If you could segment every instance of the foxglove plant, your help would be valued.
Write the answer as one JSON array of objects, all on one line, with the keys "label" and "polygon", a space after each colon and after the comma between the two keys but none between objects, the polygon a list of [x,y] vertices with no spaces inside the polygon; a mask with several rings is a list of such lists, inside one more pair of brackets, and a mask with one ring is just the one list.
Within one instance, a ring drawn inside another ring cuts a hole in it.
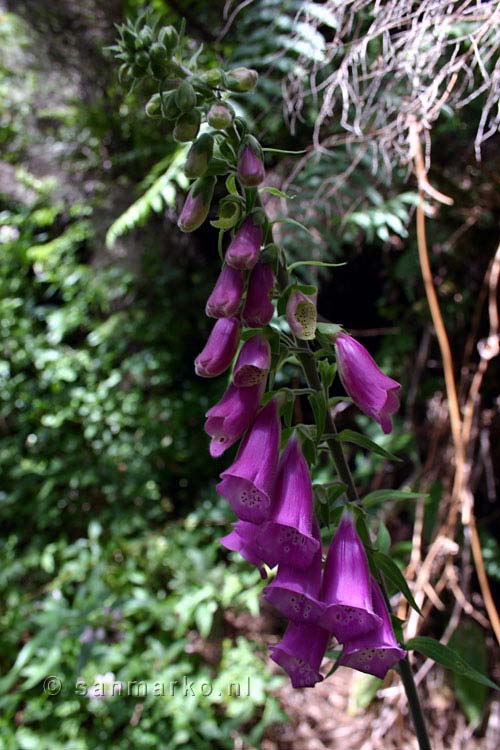
[{"label": "foxglove plant", "polygon": [[[208,218],[218,176],[223,178],[229,193],[221,196],[214,225],[219,231],[220,257],[226,242],[225,264],[207,303],[206,314],[218,319],[203,350],[194,363],[198,375],[213,378],[230,368],[241,339],[243,344],[224,396],[206,414],[205,430],[210,437],[210,454],[217,458],[242,437],[243,441],[231,466],[222,472],[218,492],[228,500],[238,517],[232,531],[220,540],[225,548],[236,551],[265,575],[265,565],[279,569],[263,595],[290,620],[283,639],[271,648],[271,658],[289,673],[294,688],[309,687],[322,680],[321,664],[332,635],[344,646],[337,663],[381,677],[393,666],[398,667],[409,702],[421,750],[430,748],[409,661],[392,628],[384,574],[404,592],[413,607],[412,596],[392,558],[375,549],[368,516],[356,489],[343,449],[343,433],[338,434],[328,399],[336,368],[349,397],[387,433],[392,429],[391,418],[399,406],[400,384],[382,372],[366,349],[337,325],[316,321],[316,290],[303,286],[289,273],[305,260],[288,267],[284,252],[273,243],[272,228],[258,189],[265,179],[263,149],[230,104],[231,95],[251,91],[257,83],[257,71],[247,69],[198,68],[198,56],[170,26],[168,34],[145,16],[121,26],[116,52],[121,61],[120,76],[134,83],[146,78],[157,90],[146,105],[146,115],[164,119],[179,142],[193,141],[186,163],[186,177],[194,179],[177,222],[181,231],[193,232]],[[329,535],[329,525],[342,505],[347,511],[339,522],[323,571],[321,534],[315,517],[310,469],[326,452],[334,462],[341,490],[328,505],[328,488],[317,494],[325,534]],[[290,399],[300,399],[307,392],[314,415],[315,425],[295,424],[295,435],[290,435]],[[284,383],[284,364],[301,364],[306,388],[282,388],[276,382]],[[371,442],[362,436],[346,431],[353,443],[369,447]],[[280,409],[286,421],[280,458]]]}]

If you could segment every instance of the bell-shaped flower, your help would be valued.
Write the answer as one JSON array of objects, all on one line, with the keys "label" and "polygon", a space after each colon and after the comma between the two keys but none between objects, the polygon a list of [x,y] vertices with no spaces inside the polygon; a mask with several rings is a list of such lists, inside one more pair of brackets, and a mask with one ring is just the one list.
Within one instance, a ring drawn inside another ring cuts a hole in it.
[{"label": "bell-shaped flower", "polygon": [[197,229],[205,220],[209,211],[216,181],[216,177],[201,177],[194,182],[189,192],[178,220],[178,227],[184,232],[191,232]]},{"label": "bell-shaped flower", "polygon": [[230,244],[226,253],[225,260],[228,265],[236,269],[245,270],[253,268],[257,262],[262,242],[263,234],[261,226],[255,225],[253,221],[252,217],[248,217],[243,223],[236,233]]},{"label": "bell-shaped flower", "polygon": [[316,295],[307,295],[299,290],[294,290],[289,296],[286,307],[286,318],[293,333],[298,339],[305,340],[313,340],[315,336],[317,321]]},{"label": "bell-shaped flower", "polygon": [[232,383],[238,387],[247,387],[265,381],[270,367],[271,359],[271,352],[269,342],[265,336],[257,334],[244,343],[236,361],[233,372]]},{"label": "bell-shaped flower", "polygon": [[327,648],[330,635],[328,631],[317,625],[291,622],[288,626],[282,639],[277,645],[270,647],[271,658],[287,672],[291,679],[293,688],[313,687],[318,682],[322,681],[324,677],[320,674],[319,669]]},{"label": "bell-shaped flower", "polygon": [[383,373],[369,353],[360,343],[350,336],[342,333],[335,338],[335,348],[339,374],[340,378],[345,389],[352,399],[362,411],[379,423],[386,434],[391,432],[392,428],[391,416],[399,407],[398,393],[401,387],[399,383]]},{"label": "bell-shaped flower", "polygon": [[381,618],[373,612],[369,567],[365,551],[356,530],[350,513],[345,512],[329,548],[323,578],[321,599],[325,604],[325,609],[320,619],[320,625],[333,632],[340,644],[366,633],[381,624]]},{"label": "bell-shaped flower", "polygon": [[242,442],[234,463],[220,475],[222,480],[217,486],[218,493],[228,500],[237,516],[241,519],[259,525],[268,517],[271,501],[271,494],[275,478],[279,452],[280,436],[280,425],[278,407],[274,398],[261,410]]},{"label": "bell-shaped flower", "polygon": [[262,158],[262,152],[259,144],[253,137],[249,136],[246,140],[245,144],[242,149],[239,157],[237,169],[237,175],[240,182],[244,187],[255,187],[261,184],[265,177],[265,170]]},{"label": "bell-shaped flower", "polygon": [[212,292],[207,301],[205,311],[207,316],[217,318],[222,318],[235,316],[239,308],[244,286],[244,277],[243,272],[225,265],[222,270],[219,276]]},{"label": "bell-shaped flower", "polygon": [[[320,600],[320,595],[322,568],[322,560],[321,547],[319,547],[313,558],[311,565],[305,569],[294,568],[284,564],[279,566],[277,575],[266,587],[263,591],[264,598],[281,612],[285,617],[294,622],[317,623],[324,609],[324,605]],[[313,535],[320,543],[320,535],[317,521],[313,521]]]},{"label": "bell-shaped flower", "polygon": [[270,265],[259,261],[252,270],[249,279],[246,298],[242,314],[243,323],[247,326],[256,328],[266,326],[274,315],[274,307],[271,301],[271,297],[276,278]]},{"label": "bell-shaped flower", "polygon": [[218,376],[228,368],[235,356],[239,341],[241,327],[239,320],[235,317],[221,318],[217,320],[211,332],[204,348],[195,360],[195,368],[196,374],[202,377],[212,378]]},{"label": "bell-shaped flower", "polygon": [[271,568],[278,564],[283,564],[293,567],[308,568],[320,546],[319,541],[312,535],[313,521],[313,492],[308,467],[297,439],[292,437],[288,443],[279,461],[269,520],[265,522],[259,535],[259,542],[263,549],[263,559]]},{"label": "bell-shaped flower", "polygon": [[372,602],[375,612],[381,620],[381,624],[366,634],[349,640],[344,645],[343,652],[339,661],[340,665],[347,666],[383,679],[389,669],[393,667],[398,661],[406,656],[407,652],[400,647],[395,637],[390,618],[382,593],[376,581],[372,578],[371,583]]},{"label": "bell-shaped flower", "polygon": [[245,560],[259,569],[262,578],[266,578],[266,574],[260,554],[258,545],[256,543],[256,538],[259,528],[255,524],[240,520],[233,524],[233,530],[227,535],[219,539],[220,544],[230,551],[238,552]]},{"label": "bell-shaped flower", "polygon": [[239,439],[252,423],[259,407],[265,388],[265,383],[245,388],[238,388],[230,384],[220,401],[210,408],[206,413],[205,432],[211,437],[210,450],[211,456],[215,458],[220,456]]}]

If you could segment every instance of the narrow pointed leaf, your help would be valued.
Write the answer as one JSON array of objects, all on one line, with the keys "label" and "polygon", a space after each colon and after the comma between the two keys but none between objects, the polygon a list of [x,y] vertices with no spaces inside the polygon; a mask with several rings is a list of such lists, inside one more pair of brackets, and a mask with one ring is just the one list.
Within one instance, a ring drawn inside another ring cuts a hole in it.
[{"label": "narrow pointed leaf", "polygon": [[500,691],[500,687],[486,676],[472,667],[457,653],[449,647],[431,638],[422,636],[416,636],[408,641],[405,645],[406,648],[416,650],[447,668],[452,670],[490,688]]}]

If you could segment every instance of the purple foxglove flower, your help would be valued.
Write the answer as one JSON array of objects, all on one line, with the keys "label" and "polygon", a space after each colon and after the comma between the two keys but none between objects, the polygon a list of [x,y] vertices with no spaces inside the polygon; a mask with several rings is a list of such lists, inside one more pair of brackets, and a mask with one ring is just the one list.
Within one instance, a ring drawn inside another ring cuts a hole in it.
[{"label": "purple foxglove flower", "polygon": [[207,302],[205,312],[208,317],[221,318],[230,317],[236,315],[239,307],[244,285],[244,277],[242,272],[225,265],[219,276],[212,292]]},{"label": "purple foxglove flower", "polygon": [[216,181],[216,177],[203,177],[198,179],[194,182],[186,199],[178,220],[178,227],[184,232],[191,232],[197,229],[205,220],[209,211]]},{"label": "purple foxglove flower", "polygon": [[242,150],[238,162],[237,173],[240,183],[245,187],[255,187],[261,184],[265,177],[265,171],[262,159],[262,153],[258,144],[254,139],[249,140]]},{"label": "purple foxglove flower", "polygon": [[365,348],[353,338],[341,332],[335,340],[335,346],[339,375],[345,389],[352,399],[362,411],[379,423],[386,434],[391,432],[392,428],[391,414],[399,408],[398,392],[401,386],[398,382],[385,375]]},{"label": "purple foxglove flower", "polygon": [[383,679],[390,668],[394,666],[396,662],[405,657],[407,652],[399,646],[395,637],[383,595],[377,583],[372,577],[371,582],[372,599],[375,612],[381,618],[382,624],[367,634],[351,640],[345,643],[343,652],[339,662],[341,666],[347,666]]},{"label": "purple foxglove flower", "polygon": [[212,457],[219,457],[232,445],[236,442],[252,423],[256,414],[266,385],[262,383],[248,388],[238,388],[231,384],[226,391],[220,401],[208,410],[206,414],[205,431],[212,439],[210,445],[210,453]]},{"label": "purple foxglove flower", "polygon": [[330,546],[324,570],[321,599],[327,605],[319,623],[332,632],[341,644],[369,631],[381,624],[381,619],[373,611],[371,594],[370,575],[365,550],[355,528],[351,514],[345,512]]},{"label": "purple foxglove flower", "polygon": [[242,318],[245,325],[249,327],[262,327],[268,324],[274,313],[274,307],[270,300],[275,281],[274,274],[270,265],[258,262],[253,269],[250,275],[248,285],[246,299],[242,314]]},{"label": "purple foxglove flower", "polygon": [[262,578],[266,578],[266,574],[256,541],[256,537],[259,529],[255,524],[239,520],[233,526],[233,530],[227,535],[219,539],[220,544],[229,550],[238,552],[245,560],[259,569]]},{"label": "purple foxglove flower", "polygon": [[[316,623],[324,609],[324,604],[319,601],[320,595],[322,567],[322,560],[321,547],[319,547],[313,558],[311,565],[304,570],[280,564],[276,577],[263,591],[264,598],[278,609],[286,617],[293,622]],[[313,535],[320,543],[320,534],[318,525],[314,520],[313,527]]]},{"label": "purple foxglove flower", "polygon": [[238,356],[233,372],[232,383],[238,387],[247,387],[261,382],[266,380],[270,365],[271,359],[271,352],[269,342],[265,336],[257,334],[245,342]]},{"label": "purple foxglove flower", "polygon": [[218,376],[228,368],[232,361],[236,353],[241,329],[239,320],[235,317],[221,318],[217,320],[211,332],[204,348],[195,360],[195,370],[197,375],[209,378]]},{"label": "purple foxglove flower", "polygon": [[308,467],[297,439],[292,437],[288,443],[279,462],[271,509],[270,519],[263,524],[258,540],[263,549],[263,559],[271,568],[278,564],[283,564],[293,567],[308,568],[320,546],[318,540],[312,535],[313,517],[313,498],[311,482]]},{"label": "purple foxglove flower", "polygon": [[228,500],[237,516],[241,519],[259,525],[268,517],[271,501],[271,494],[274,482],[279,454],[280,434],[280,425],[278,407],[274,398],[261,410],[241,444],[235,462],[220,475],[222,480],[217,486],[218,493]]},{"label": "purple foxglove flower", "polygon": [[327,647],[330,635],[326,630],[316,625],[303,623],[299,624],[291,622],[288,626],[282,639],[279,644],[270,647],[271,658],[285,670],[290,676],[293,688],[313,687],[315,683],[323,680],[323,676],[318,672]]},{"label": "purple foxglove flower", "polygon": [[261,227],[254,224],[252,218],[248,217],[239,228],[230,244],[225,257],[226,263],[230,266],[236,269],[245,270],[253,268],[257,262],[262,241],[263,234]]},{"label": "purple foxglove flower", "polygon": [[305,340],[313,340],[315,336],[317,320],[316,299],[317,294],[309,296],[298,290],[291,292],[286,307],[286,314],[287,320],[293,333],[298,339]]}]

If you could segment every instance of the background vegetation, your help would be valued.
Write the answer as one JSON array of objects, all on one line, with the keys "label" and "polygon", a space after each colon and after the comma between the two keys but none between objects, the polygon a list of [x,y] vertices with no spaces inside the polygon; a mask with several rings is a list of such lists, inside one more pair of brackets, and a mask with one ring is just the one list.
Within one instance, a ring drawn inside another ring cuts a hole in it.
[{"label": "background vegetation", "polygon": [[[285,733],[272,727],[302,709],[288,699],[280,677],[265,664],[265,642],[279,633],[284,623],[259,610],[257,573],[217,546],[231,519],[212,488],[225,460],[211,461],[202,429],[204,412],[218,397],[221,384],[195,379],[192,363],[207,334],[204,303],[218,272],[217,235],[209,226],[186,238],[174,227],[186,182],[178,165],[178,147],[166,131],[144,115],[145,92],[126,93],[117,82],[115,63],[104,48],[114,40],[114,24],[139,12],[139,1],[56,3],[26,0],[0,3],[0,324],[3,357],[0,361],[0,502],[2,517],[0,596],[0,749],[86,750],[193,747],[288,747]],[[284,224],[280,236],[292,257],[319,256],[349,262],[321,280],[320,313],[358,334],[388,372],[402,381],[406,399],[392,435],[381,437],[377,428],[349,407],[336,415],[341,427],[357,425],[402,460],[396,463],[358,453],[351,458],[357,481],[364,490],[405,487],[430,492],[420,536],[422,558],[438,532],[451,487],[449,431],[440,358],[423,293],[413,223],[417,186],[407,167],[392,154],[392,172],[374,164],[372,154],[344,141],[328,154],[302,159],[269,154],[270,180],[296,197],[290,203],[291,216],[308,224],[315,238]],[[497,133],[482,145],[482,163],[477,163],[474,144],[486,92],[465,109],[443,111],[433,127],[431,181],[454,200],[453,206],[427,205],[428,229],[434,274],[463,392],[467,391],[477,362],[476,342],[489,334],[483,281],[499,240],[500,170]],[[308,16],[296,18],[304,4],[298,0],[258,0],[240,8],[234,4],[156,0],[151,4],[169,24],[186,17],[189,34],[205,46],[207,60],[256,66],[262,74],[255,97],[234,102],[260,133],[264,145],[309,152],[322,99],[306,96],[297,117],[290,117],[294,81],[324,60],[333,25],[324,5],[307,3]],[[467,535],[461,531],[445,552],[447,575],[437,568],[431,580],[439,605],[427,607],[421,633],[450,637],[481,670],[498,655],[471,560]],[[484,377],[474,431],[472,486],[483,554],[494,596],[500,593],[499,519],[495,467],[500,466],[499,359],[495,358]],[[487,749],[496,705],[480,688],[454,677],[462,720],[444,715],[434,698],[452,679],[428,679],[426,698],[436,737],[447,747],[454,736]],[[214,696],[98,699],[75,694],[75,681],[112,672],[121,681],[215,680]],[[379,533],[392,535],[392,555],[406,568],[424,504],[385,507]],[[351,707],[367,706],[380,684],[352,688]],[[252,676],[251,697],[227,697],[225,686]],[[42,693],[46,675],[59,675],[65,686],[56,699]],[[339,133],[339,110],[323,121],[324,137]],[[360,25],[369,21],[373,3],[360,3]],[[282,214],[281,199],[270,196],[269,211]],[[469,603],[456,614],[457,588]],[[457,709],[453,696],[444,689],[447,710]],[[314,734],[323,737],[319,719]]]}]

